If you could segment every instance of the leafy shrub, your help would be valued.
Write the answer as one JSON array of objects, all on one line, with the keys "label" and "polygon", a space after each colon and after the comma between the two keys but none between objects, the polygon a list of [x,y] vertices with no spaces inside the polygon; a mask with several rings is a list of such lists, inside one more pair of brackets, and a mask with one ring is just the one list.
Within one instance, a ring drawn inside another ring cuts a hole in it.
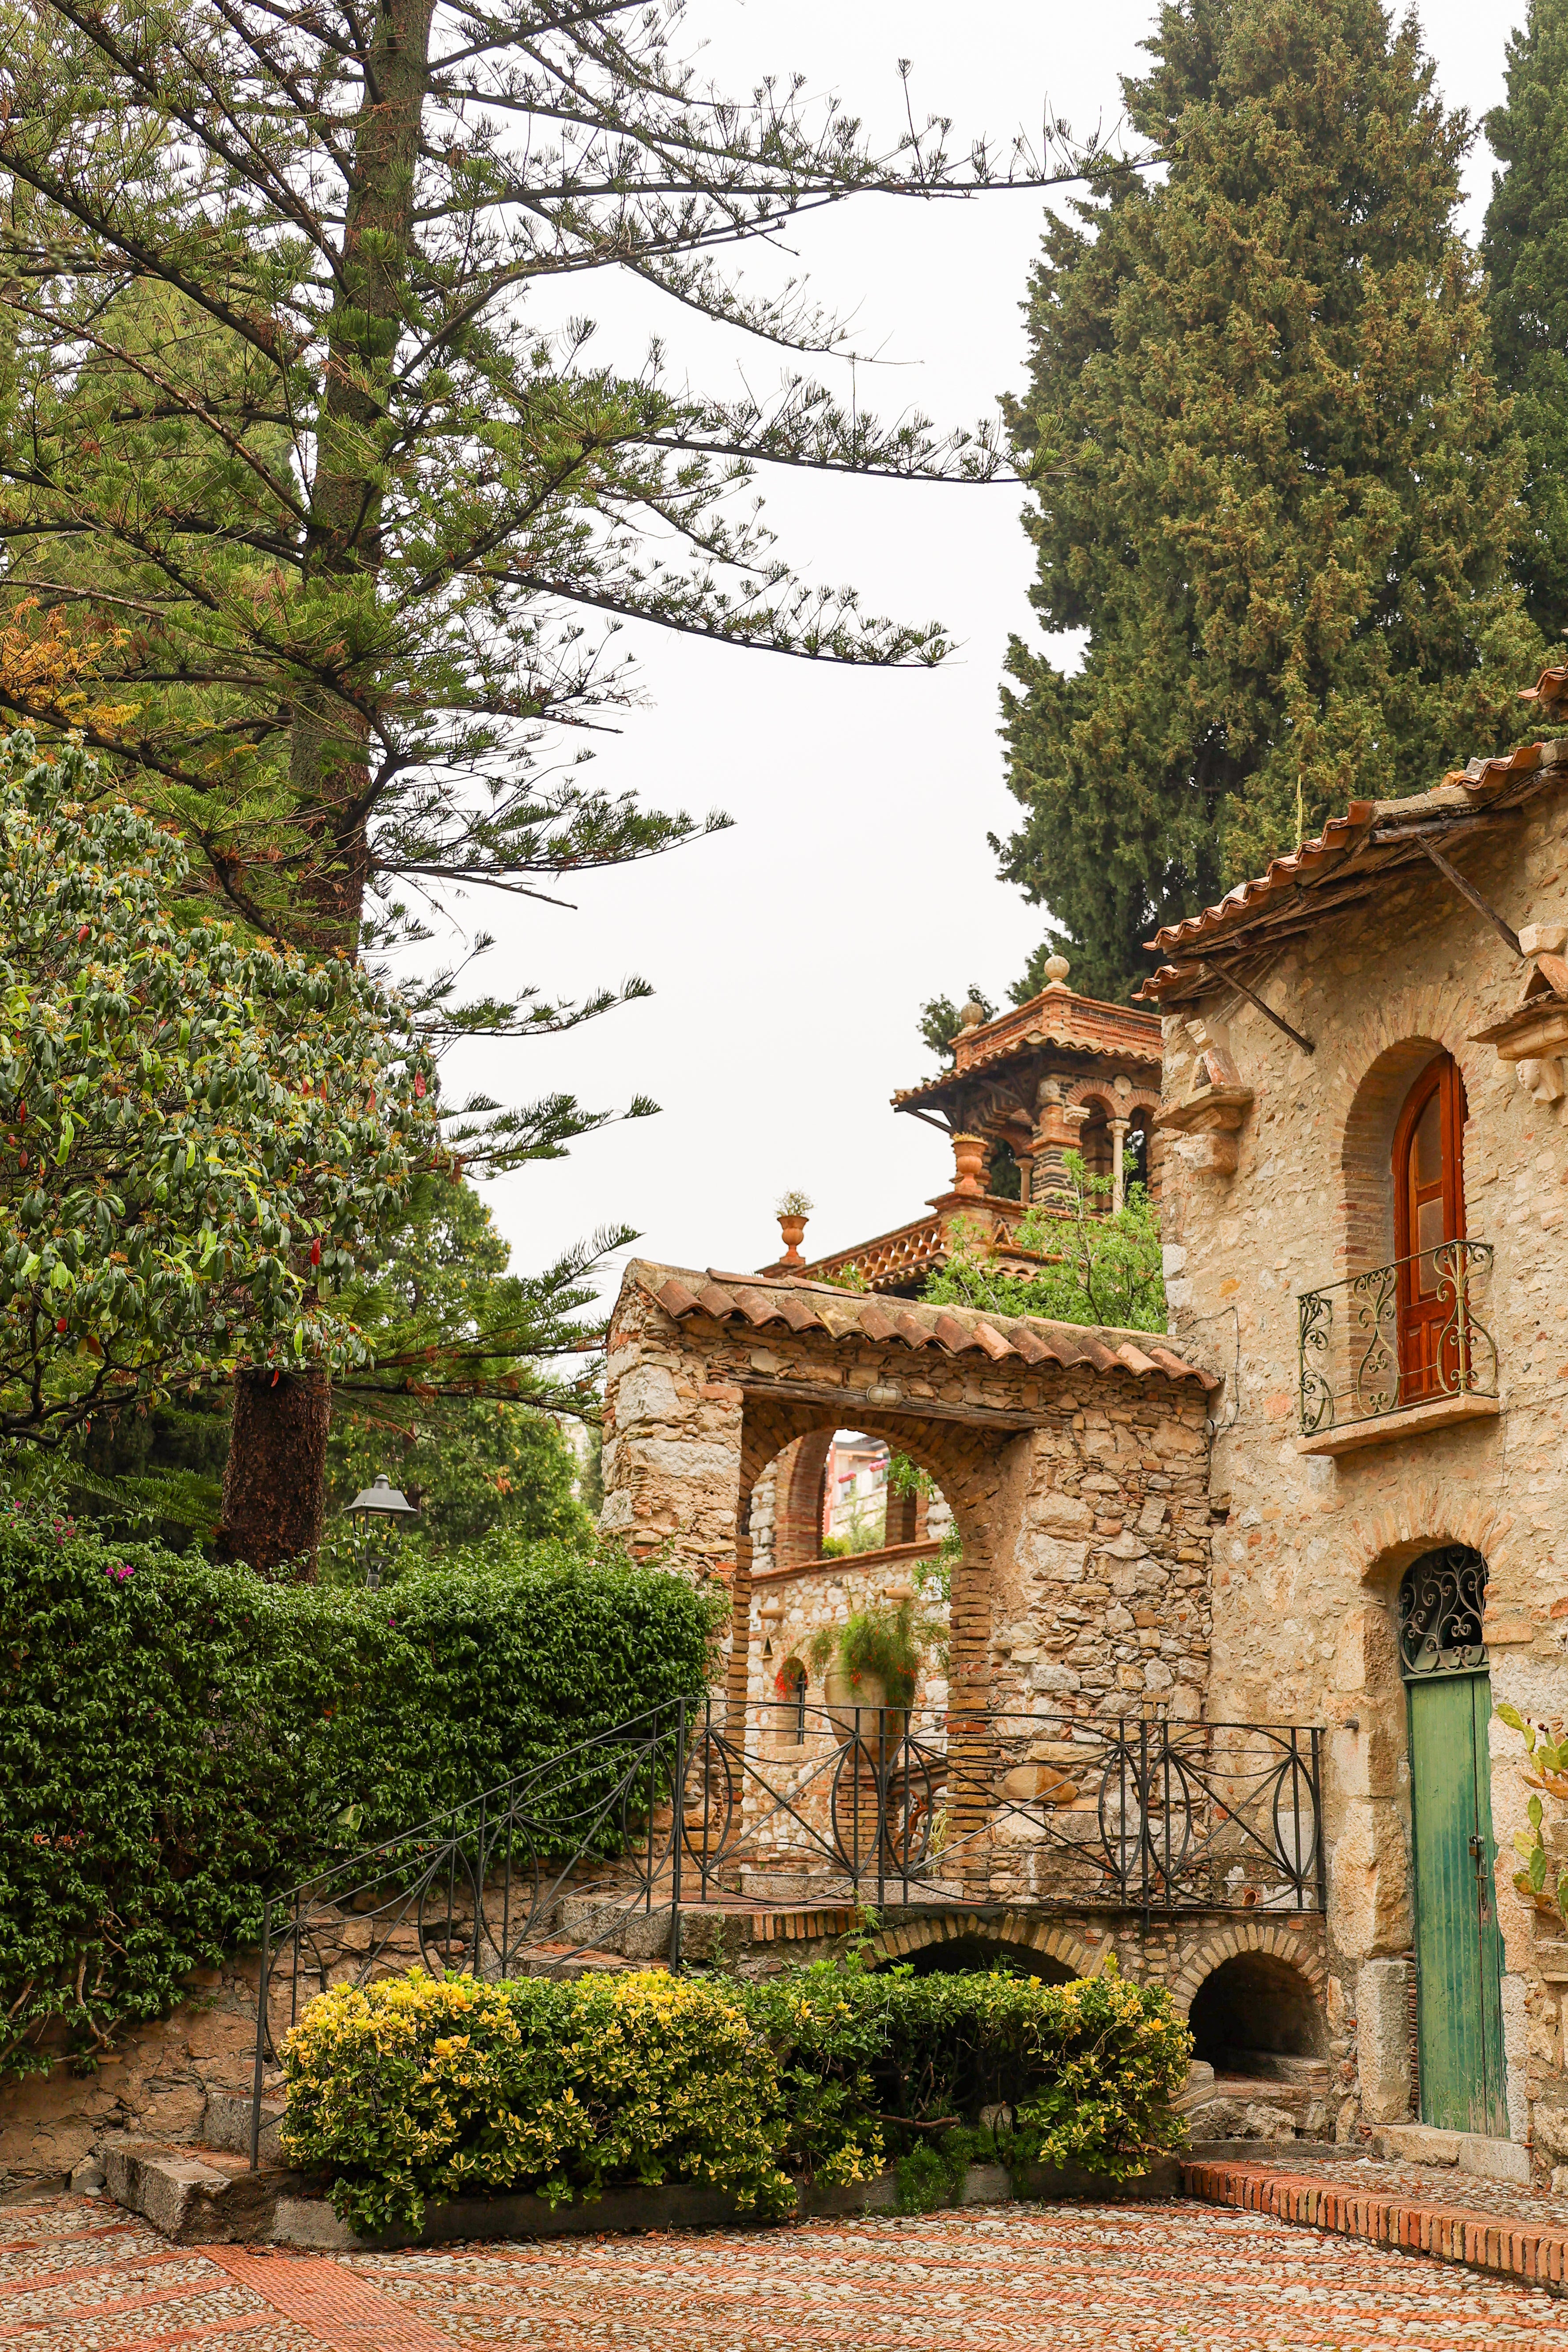
[{"label": "leafy shrub", "polygon": [[[788,2000],[793,1986],[839,1988],[851,2013],[829,2036],[788,2040],[784,2069],[820,2078],[820,2094],[841,2085],[875,2114],[892,2149],[907,2153],[929,2144],[935,2126],[975,2127],[983,2116],[1003,2111],[996,2138],[1000,2159],[1016,2172],[1040,2165],[1077,2165],[1117,2180],[1146,2168],[1149,2159],[1180,2144],[1183,2126],[1166,2104],[1185,2081],[1193,2042],[1162,1988],[1132,1984],[1110,1966],[1098,1976],[1054,1987],[1011,1973],[966,1971],[914,1976],[900,1970],[862,1972],[825,1962],[791,1978],[745,1990],[752,2015],[765,2019],[770,2002]],[[771,2026],[776,2042],[787,2021]]]},{"label": "leafy shrub", "polygon": [[700,1979],[648,1972],[563,1984],[532,1981],[489,1986],[468,1977],[435,1981],[420,1975],[330,1991],[313,2002],[286,2044],[289,2097],[283,2147],[292,2160],[340,2167],[332,2201],[357,2231],[419,2224],[426,2199],[495,2189],[537,2190],[553,2205],[599,2194],[608,2181],[657,2185],[673,2175],[732,2193],[741,2209],[778,2214],[794,2203],[794,2187],[778,2162],[776,2064],[767,2042],[734,1999]]},{"label": "leafy shrub", "polygon": [[[731,2191],[742,2208],[776,2216],[793,2207],[797,2182],[867,2179],[892,2152],[907,2205],[940,2202],[977,2154],[1020,2169],[1069,2162],[1120,2180],[1180,2143],[1183,2126],[1167,2102],[1184,2079],[1192,2043],[1163,1991],[1106,1976],[1058,1988],[1000,1974],[928,1977],[825,1961],[762,1983],[644,1973],[563,1985],[408,1978],[330,1992],[312,2003],[285,2048],[289,2087],[284,2145],[292,2159],[333,2169],[336,2210],[362,2231],[419,2223],[426,2199],[482,2190],[532,2190],[553,2201],[679,2177]],[[981,2108],[1003,2110],[995,2129],[977,2129]]]},{"label": "leafy shrub", "polygon": [[[87,2059],[109,2050],[118,2023],[161,2014],[181,1997],[186,1974],[258,1935],[263,1892],[293,1883],[326,1851],[404,1829],[659,1702],[704,1687],[715,1605],[680,1578],[547,1545],[407,1580],[391,1595],[264,1584],[251,1572],[34,1517],[14,1505],[0,1508],[0,2075],[41,2068],[61,2046]],[[573,1802],[591,1801],[594,1789],[580,1779]]]}]

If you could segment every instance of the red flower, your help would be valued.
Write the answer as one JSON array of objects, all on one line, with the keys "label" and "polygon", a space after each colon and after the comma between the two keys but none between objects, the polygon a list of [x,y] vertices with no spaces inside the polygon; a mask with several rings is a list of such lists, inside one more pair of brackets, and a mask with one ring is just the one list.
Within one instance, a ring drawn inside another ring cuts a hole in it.
[{"label": "red flower", "polygon": [[415,1076],[415,1093],[416,1097],[423,1097],[426,1092],[426,1086],[423,1072],[416,1071]]},{"label": "red flower", "polygon": [[312,1266],[320,1266],[321,1253],[320,1238],[312,1240],[310,1255],[310,1262]]}]

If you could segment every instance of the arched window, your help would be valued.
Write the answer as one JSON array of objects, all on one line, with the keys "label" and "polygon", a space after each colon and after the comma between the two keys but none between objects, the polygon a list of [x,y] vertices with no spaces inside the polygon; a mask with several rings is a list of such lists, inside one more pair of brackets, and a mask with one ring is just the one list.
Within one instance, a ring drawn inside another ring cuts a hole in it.
[{"label": "arched window", "polygon": [[1397,1124],[1393,1151],[1399,1320],[1400,1402],[1408,1405],[1457,1390],[1460,1383],[1454,1254],[1442,1246],[1466,1237],[1461,1147],[1467,1110],[1462,1076],[1447,1054],[1436,1056],[1415,1081]]}]

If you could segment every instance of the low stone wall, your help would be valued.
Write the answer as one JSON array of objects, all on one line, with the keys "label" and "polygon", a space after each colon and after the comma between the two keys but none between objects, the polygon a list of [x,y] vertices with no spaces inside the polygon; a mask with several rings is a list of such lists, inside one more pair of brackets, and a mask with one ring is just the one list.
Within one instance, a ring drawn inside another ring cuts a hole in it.
[{"label": "low stone wall", "polygon": [[16,2185],[64,2177],[108,2136],[125,2134],[180,2141],[195,2138],[203,2121],[209,2090],[248,2083],[254,2058],[258,1954],[242,1955],[221,1969],[195,1972],[188,1997],[165,2019],[147,2022],[127,2032],[117,2051],[92,2072],[79,2072],[68,2060],[58,2059],[49,2072],[0,2084],[0,2193]]}]

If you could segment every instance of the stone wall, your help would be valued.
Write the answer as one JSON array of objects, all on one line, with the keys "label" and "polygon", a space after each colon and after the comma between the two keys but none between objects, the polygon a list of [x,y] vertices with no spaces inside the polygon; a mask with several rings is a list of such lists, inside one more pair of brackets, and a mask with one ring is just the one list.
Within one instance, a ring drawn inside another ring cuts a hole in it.
[{"label": "stone wall", "polygon": [[[732,1611],[724,1692],[732,1735],[754,1707],[759,1657],[751,1519],[756,1487],[768,1465],[809,1433],[847,1426],[879,1436],[931,1473],[951,1506],[963,1552],[952,1577],[949,1696],[956,1708],[1002,1707],[1061,1717],[1201,1717],[1209,1645],[1207,1395],[1198,1380],[1136,1372],[1101,1348],[1104,1362],[967,1361],[947,1348],[921,1352],[860,1335],[847,1300],[840,1331],[738,1328],[704,1314],[679,1319],[655,1295],[679,1275],[638,1263],[628,1269],[612,1325],[605,1447],[605,1525],[647,1557],[658,1546],[672,1561],[728,1585]],[[973,1892],[1012,1899],[1032,1888],[1032,1860],[1021,1833],[990,1843],[993,1759],[978,1755],[951,1761],[946,1823]]]},{"label": "stone wall", "polygon": [[125,2032],[115,2053],[91,2072],[82,2073],[62,2059],[47,2073],[0,2084],[0,2193],[13,2184],[61,2176],[89,2154],[106,2134],[120,2132],[179,2141],[194,2137],[202,2122],[208,2090],[249,2085],[255,2052],[257,1956],[249,1954],[220,1969],[196,1971],[189,1980],[192,1991],[169,2017]]},{"label": "stone wall", "polygon": [[[1363,2114],[1381,2122],[1409,2091],[1399,2013],[1413,1937],[1405,1711],[1392,1612],[1403,1569],[1424,1550],[1452,1542],[1478,1548],[1489,1562],[1486,1638],[1495,1697],[1539,1717],[1568,1715],[1568,1376],[1562,1307],[1568,1268],[1568,1127],[1563,1105],[1535,1099],[1476,1032],[1512,1012],[1522,970],[1496,931],[1435,873],[1395,876],[1366,902],[1311,923],[1255,985],[1316,1047],[1309,1056],[1243,998],[1216,990],[1201,1013],[1225,1028],[1242,1085],[1255,1091],[1233,1174],[1203,1169],[1203,1149],[1173,1148],[1162,1206],[1172,1331],[1180,1346],[1204,1345],[1229,1376],[1212,1451],[1215,1514],[1211,1713],[1321,1722],[1328,1727],[1329,1999],[1357,2058]],[[1468,1234],[1497,1253],[1478,1308],[1499,1345],[1500,1412],[1332,1457],[1298,1451],[1298,1295],[1392,1257],[1392,1127],[1411,1080],[1439,1046],[1458,1062],[1468,1097],[1464,1170]],[[1495,1875],[1507,1959],[1503,1999],[1512,2136],[1533,2134],[1541,2167],[1568,2160],[1562,1995],[1568,1975],[1511,1887],[1510,1840],[1525,1808],[1513,1736],[1493,1722],[1492,1811],[1502,1859]],[[1516,929],[1568,914],[1568,806],[1561,793],[1464,849],[1465,874]],[[1166,1020],[1165,1099],[1181,1103],[1191,1092],[1195,1041],[1184,1017]]]}]

